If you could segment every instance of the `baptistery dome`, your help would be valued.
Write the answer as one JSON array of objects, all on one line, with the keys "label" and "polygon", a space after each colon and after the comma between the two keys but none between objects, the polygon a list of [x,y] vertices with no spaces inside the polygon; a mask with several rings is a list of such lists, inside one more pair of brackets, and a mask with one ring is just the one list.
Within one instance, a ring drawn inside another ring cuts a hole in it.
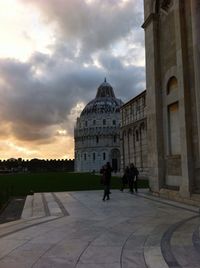
[{"label": "baptistery dome", "polygon": [[94,171],[98,172],[105,163],[109,161],[113,167],[114,170],[118,171],[120,168],[120,142],[119,138],[120,128],[120,108],[122,104],[123,104],[121,100],[116,98],[112,87],[106,80],[101,84],[97,90],[96,97],[87,104],[81,113],[77,120],[74,133],[75,145],[75,170],[82,172],[89,172]]},{"label": "baptistery dome", "polygon": [[116,98],[113,89],[110,84],[106,82],[106,79],[99,87],[97,91],[96,98],[88,103],[81,113],[81,116],[92,113],[119,113],[120,111],[120,107],[122,103],[121,100],[117,99]]}]

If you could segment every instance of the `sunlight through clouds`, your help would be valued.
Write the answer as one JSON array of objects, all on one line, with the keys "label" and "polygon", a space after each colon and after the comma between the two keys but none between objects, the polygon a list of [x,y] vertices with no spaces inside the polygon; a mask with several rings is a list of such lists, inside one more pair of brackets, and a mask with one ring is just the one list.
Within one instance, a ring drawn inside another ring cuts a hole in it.
[{"label": "sunlight through clouds", "polygon": [[143,0],[5,0],[0,1],[0,119],[2,126],[0,133],[0,158],[4,159],[12,157],[19,158],[74,158],[74,146],[73,133],[76,119],[87,103],[94,98],[98,87],[106,77],[115,90],[116,96],[125,102],[145,89],[144,48],[144,33],[141,27],[143,20]]}]

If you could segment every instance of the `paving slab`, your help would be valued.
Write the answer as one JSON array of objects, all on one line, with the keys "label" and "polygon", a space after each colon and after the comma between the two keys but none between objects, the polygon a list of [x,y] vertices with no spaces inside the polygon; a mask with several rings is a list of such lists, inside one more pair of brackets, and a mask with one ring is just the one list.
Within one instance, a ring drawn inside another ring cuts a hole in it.
[{"label": "paving slab", "polygon": [[183,267],[187,268],[200,267],[199,236],[200,216],[197,208],[163,200],[149,196],[148,192],[142,191],[137,194],[130,194],[126,191],[112,190],[111,200],[102,203],[103,191],[93,191],[50,193],[35,193],[32,198],[27,198],[23,213],[23,219],[11,223],[0,225],[0,268],[23,268],[36,267],[40,268],[50,267],[57,268],[61,267],[94,268],[129,268],[151,268]]}]

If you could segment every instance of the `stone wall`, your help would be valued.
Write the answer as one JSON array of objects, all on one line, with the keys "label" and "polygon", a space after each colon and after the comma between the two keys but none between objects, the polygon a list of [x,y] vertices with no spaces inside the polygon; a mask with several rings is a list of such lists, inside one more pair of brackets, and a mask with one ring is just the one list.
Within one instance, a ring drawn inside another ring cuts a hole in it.
[{"label": "stone wall", "polygon": [[120,132],[121,148],[121,170],[123,171],[127,165],[128,167],[132,162],[136,165],[139,170],[141,176],[147,177],[148,172],[147,159],[147,139],[146,134],[147,134],[146,111],[146,90],[140,94],[125,104],[121,108],[121,128]]},{"label": "stone wall", "polygon": [[185,198],[189,198],[192,193],[200,190],[200,159],[199,155],[200,141],[200,101],[199,84],[200,78],[199,64],[200,12],[200,4],[198,0],[189,0],[185,1],[177,0],[144,0],[144,17],[145,21],[143,25],[145,32],[146,62],[147,104],[147,121],[148,129],[147,133],[148,147],[148,160],[150,187],[153,192],[158,193],[164,188],[170,189],[175,187],[180,197]]}]

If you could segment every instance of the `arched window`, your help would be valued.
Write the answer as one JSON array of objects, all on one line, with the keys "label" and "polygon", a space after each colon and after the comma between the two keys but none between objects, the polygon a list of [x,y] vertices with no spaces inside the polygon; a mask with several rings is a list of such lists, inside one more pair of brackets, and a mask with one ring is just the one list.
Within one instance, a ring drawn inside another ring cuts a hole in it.
[{"label": "arched window", "polygon": [[168,82],[167,87],[167,95],[172,94],[170,93],[174,92],[178,90],[178,83],[176,77],[171,77]]},{"label": "arched window", "polygon": [[[181,151],[180,136],[180,125],[179,114],[179,110],[178,93],[176,96],[176,100],[170,104],[169,104],[167,108],[168,118],[168,137],[169,151],[169,155],[179,155]],[[174,93],[178,91],[178,83],[176,77],[171,77],[168,82],[167,85],[167,94],[169,95]]]}]

